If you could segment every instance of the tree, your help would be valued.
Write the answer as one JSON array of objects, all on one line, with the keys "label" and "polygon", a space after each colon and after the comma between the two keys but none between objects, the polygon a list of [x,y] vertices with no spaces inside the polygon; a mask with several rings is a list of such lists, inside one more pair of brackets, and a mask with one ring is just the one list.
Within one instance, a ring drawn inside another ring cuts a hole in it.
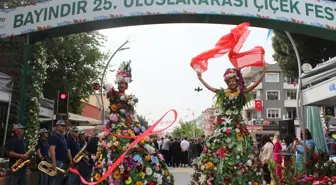
[{"label": "tree", "polygon": [[57,38],[48,39],[34,45],[35,52],[42,49],[40,48],[46,48],[46,59],[48,65],[47,74],[47,78],[43,88],[44,96],[46,98],[55,100],[57,96],[57,91],[62,90],[68,91],[69,95],[69,111],[75,113],[80,114],[82,110],[80,101],[87,98],[93,91],[92,82],[100,77],[103,67],[102,61],[106,58],[105,54],[101,52],[99,47],[101,47],[105,41],[105,37],[95,30],[94,32],[76,34]]},{"label": "tree", "polygon": [[145,117],[146,116],[141,115],[137,115],[137,117],[141,125],[146,127],[146,128],[150,127],[148,126],[148,122]]},{"label": "tree", "polygon": [[[195,124],[192,122],[179,122],[179,124],[180,126],[175,128],[172,133],[173,138],[174,137],[181,138],[187,137],[190,138],[194,138],[194,134]],[[197,128],[196,129],[196,138],[202,136],[204,133],[203,129]]]},{"label": "tree", "polygon": [[[300,59],[302,63],[309,63],[314,67],[318,64],[326,61],[335,56],[336,56],[336,52],[335,50],[336,46],[336,42],[334,41],[313,37],[297,34],[291,34],[295,42],[298,49],[300,55]],[[298,69],[296,56],[291,43],[287,36],[286,36],[285,32],[274,31],[274,36],[272,39],[273,43],[272,44],[275,53],[273,56],[274,60],[278,63],[284,74],[290,77],[298,77]],[[336,0],[328,0],[331,1],[336,2]]]}]

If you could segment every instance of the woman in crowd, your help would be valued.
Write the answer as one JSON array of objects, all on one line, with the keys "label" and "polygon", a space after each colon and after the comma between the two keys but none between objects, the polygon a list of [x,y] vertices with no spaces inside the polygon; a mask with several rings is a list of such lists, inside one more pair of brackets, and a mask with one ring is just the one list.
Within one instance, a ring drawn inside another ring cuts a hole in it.
[{"label": "woman in crowd", "polygon": [[263,165],[264,179],[264,181],[267,183],[265,184],[270,184],[271,182],[271,175],[268,167],[268,163],[273,160],[273,154],[274,146],[271,139],[268,135],[263,135],[261,140],[261,144],[262,146],[261,151],[259,155],[259,158]]}]

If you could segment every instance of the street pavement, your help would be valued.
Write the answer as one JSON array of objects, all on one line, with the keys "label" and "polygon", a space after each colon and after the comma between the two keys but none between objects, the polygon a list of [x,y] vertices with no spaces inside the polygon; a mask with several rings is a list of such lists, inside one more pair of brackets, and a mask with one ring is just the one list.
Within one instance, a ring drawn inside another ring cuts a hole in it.
[{"label": "street pavement", "polygon": [[193,170],[192,168],[169,168],[169,171],[173,174],[175,181],[174,185],[188,185],[191,179],[191,177]]}]

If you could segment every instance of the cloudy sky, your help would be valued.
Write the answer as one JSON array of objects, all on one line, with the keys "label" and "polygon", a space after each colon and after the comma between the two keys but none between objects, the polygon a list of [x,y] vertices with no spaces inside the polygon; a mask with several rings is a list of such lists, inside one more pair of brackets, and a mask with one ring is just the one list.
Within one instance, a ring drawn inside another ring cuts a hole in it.
[{"label": "cloudy sky", "polygon": [[[156,120],[160,117],[167,111],[171,109],[176,109],[181,117],[187,121],[193,118],[193,111],[196,118],[202,111],[211,106],[214,94],[205,89],[200,92],[195,92],[194,89],[199,86],[203,88],[202,84],[198,80],[195,72],[190,66],[190,62],[193,57],[206,50],[211,49],[220,37],[228,33],[230,29],[234,27],[233,25],[190,24],[165,24],[163,25],[155,25],[117,28],[101,30],[101,33],[107,36],[108,41],[105,45],[104,50],[109,50],[114,51],[127,39],[132,41],[128,46],[130,49],[119,52],[113,60],[112,63],[118,67],[121,62],[125,60],[132,60],[133,80],[129,87],[128,93],[135,94],[139,99],[139,103],[136,108],[139,114],[146,116],[151,120]],[[223,80],[222,76],[226,68],[233,67],[228,59],[227,55],[220,58],[210,60],[208,70],[203,75],[204,79],[211,85],[217,88],[226,86]],[[264,46],[266,53],[266,61],[269,63],[274,63],[272,56],[274,52],[271,46],[271,39],[266,40],[268,30],[259,28],[251,28],[251,33],[241,51],[247,50],[257,45]],[[107,75],[110,82],[114,81],[115,74],[112,73]],[[166,120],[171,120],[173,116],[169,116]]]}]

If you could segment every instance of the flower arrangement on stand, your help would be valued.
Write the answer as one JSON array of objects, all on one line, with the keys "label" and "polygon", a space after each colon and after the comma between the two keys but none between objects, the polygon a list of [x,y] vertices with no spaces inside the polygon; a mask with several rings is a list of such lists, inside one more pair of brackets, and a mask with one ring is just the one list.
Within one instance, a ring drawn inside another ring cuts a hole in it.
[{"label": "flower arrangement on stand", "polygon": [[[28,106],[28,110],[26,114],[26,132],[25,137],[28,142],[28,148],[32,147],[35,142],[37,141],[38,137],[38,131],[40,127],[39,112],[40,114],[40,101],[43,97],[43,85],[46,79],[46,71],[48,67],[46,60],[42,58],[32,61],[28,61],[29,69],[29,74],[30,78],[28,82],[28,86],[27,91],[29,95]],[[30,168],[31,170],[37,169],[37,164],[35,163],[36,159],[31,159]],[[31,156],[36,156],[35,154]]]},{"label": "flower arrangement on stand", "polygon": [[[312,160],[308,161],[308,163],[313,163],[312,169],[306,169],[308,171],[312,171],[313,173],[314,174],[307,175],[305,172],[303,173],[298,169],[294,155],[292,160],[288,162],[284,168],[282,182],[281,180],[280,184],[287,185],[325,185],[336,184],[336,164],[333,160],[329,160],[329,155],[322,153],[315,153],[313,156]],[[274,171],[274,166],[271,166],[269,170]],[[308,167],[308,168],[312,165],[307,165]]]}]

